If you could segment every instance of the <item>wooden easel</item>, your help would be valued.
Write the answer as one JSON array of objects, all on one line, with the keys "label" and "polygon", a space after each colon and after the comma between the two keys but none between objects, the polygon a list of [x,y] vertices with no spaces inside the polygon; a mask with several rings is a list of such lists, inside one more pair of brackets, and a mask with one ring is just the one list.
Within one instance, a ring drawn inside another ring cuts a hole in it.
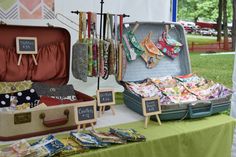
[{"label": "wooden easel", "polygon": [[99,110],[98,117],[100,117],[102,113],[103,115],[105,111],[105,109],[106,106],[110,106],[111,110],[113,115],[115,115],[115,110],[113,105],[107,105],[105,106],[99,106]]},{"label": "wooden easel", "polygon": [[[37,65],[38,65],[36,58],[34,54],[31,54],[34,62],[36,66]],[[20,54],[19,57],[17,65],[19,66],[21,62],[22,56],[24,54]]]},{"label": "wooden easel", "polygon": [[[144,128],[147,128],[149,120],[150,120],[150,116],[145,116],[145,123]],[[158,114],[156,114],[156,117],[159,125],[161,125],[161,122]]]},{"label": "wooden easel", "polygon": [[23,53],[25,55],[32,55],[33,60],[35,64],[35,65],[39,65],[38,64],[36,60],[35,54],[39,53],[38,52],[37,38],[35,37],[16,37],[16,53],[19,54],[19,58],[17,64],[19,66],[21,62]]},{"label": "wooden easel", "polygon": [[[79,124],[77,127],[77,130],[78,132],[82,130],[80,129],[83,128],[83,132],[85,130],[86,126],[86,124]],[[94,130],[94,126],[93,123],[86,123],[89,124],[90,124],[92,128],[92,130]]]},{"label": "wooden easel", "polygon": [[96,121],[96,103],[94,100],[91,104],[91,102],[86,102],[88,103],[81,104],[74,106],[75,123],[77,124],[77,130],[80,131],[82,127],[83,129],[84,131],[86,127],[86,124],[90,124],[92,128],[93,131],[94,129],[94,124]]},{"label": "wooden easel", "polygon": [[142,101],[142,106],[143,114],[145,117],[144,129],[145,128],[147,128],[149,120],[150,120],[150,116],[151,116],[155,115],[157,119],[158,124],[161,125],[161,121],[160,120],[159,115],[161,112],[161,107],[159,101],[160,103],[159,97],[152,97],[150,98],[143,98]]},{"label": "wooden easel", "polygon": [[101,89],[96,91],[97,101],[97,105],[99,108],[99,112],[98,117],[100,117],[102,113],[103,115],[105,111],[105,109],[106,106],[110,106],[111,110],[113,115],[115,115],[115,111],[114,107],[115,103],[115,94],[113,89]]}]

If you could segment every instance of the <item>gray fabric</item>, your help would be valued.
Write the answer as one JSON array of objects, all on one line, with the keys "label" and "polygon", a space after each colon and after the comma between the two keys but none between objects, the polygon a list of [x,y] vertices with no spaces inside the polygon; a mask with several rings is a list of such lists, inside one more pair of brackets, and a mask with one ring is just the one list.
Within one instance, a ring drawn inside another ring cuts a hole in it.
[{"label": "gray fabric", "polygon": [[72,85],[55,86],[48,85],[43,83],[39,83],[37,82],[32,84],[32,88],[35,89],[36,93],[40,96],[46,96],[62,100],[67,99],[72,101],[77,100],[74,89]]},{"label": "gray fabric", "polygon": [[88,63],[88,44],[86,43],[81,43],[77,42],[73,45],[72,56],[72,72],[73,76],[77,79],[79,79],[85,82],[87,82]]}]

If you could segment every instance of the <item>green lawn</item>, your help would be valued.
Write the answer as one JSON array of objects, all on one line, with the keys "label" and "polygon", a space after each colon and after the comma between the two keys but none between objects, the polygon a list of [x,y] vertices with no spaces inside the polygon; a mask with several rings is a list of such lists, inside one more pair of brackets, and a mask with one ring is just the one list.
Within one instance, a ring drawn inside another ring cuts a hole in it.
[{"label": "green lawn", "polygon": [[187,41],[189,45],[190,44],[193,42],[197,44],[202,44],[213,43],[217,42],[216,39],[216,37],[208,36],[194,35],[189,35],[189,34],[185,37],[187,37]]},{"label": "green lawn", "polygon": [[232,77],[234,61],[234,55],[212,55],[202,56],[198,53],[190,53],[192,72],[195,73],[199,74],[199,75],[211,80],[221,83],[227,86],[228,87],[232,87]]}]

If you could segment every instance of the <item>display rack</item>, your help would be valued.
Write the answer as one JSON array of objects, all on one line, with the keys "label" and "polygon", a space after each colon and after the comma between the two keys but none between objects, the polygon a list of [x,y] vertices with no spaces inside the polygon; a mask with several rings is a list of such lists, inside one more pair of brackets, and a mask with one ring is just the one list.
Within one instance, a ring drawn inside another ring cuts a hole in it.
[{"label": "display rack", "polygon": [[[103,17],[102,15],[104,15],[108,13],[103,13],[103,10],[104,0],[101,0],[100,3],[101,4],[100,7],[100,13],[95,13],[98,15],[100,15],[100,27],[99,38],[101,41],[102,37],[102,31]],[[122,17],[121,16],[124,18],[125,17],[130,17],[130,15],[124,14],[110,14],[109,12],[109,16],[110,15],[116,16],[115,15]],[[98,75],[97,82],[97,90],[101,89],[100,88],[100,78]],[[70,12],[78,15],[80,12],[81,11],[76,10],[74,11],[72,11]]]}]

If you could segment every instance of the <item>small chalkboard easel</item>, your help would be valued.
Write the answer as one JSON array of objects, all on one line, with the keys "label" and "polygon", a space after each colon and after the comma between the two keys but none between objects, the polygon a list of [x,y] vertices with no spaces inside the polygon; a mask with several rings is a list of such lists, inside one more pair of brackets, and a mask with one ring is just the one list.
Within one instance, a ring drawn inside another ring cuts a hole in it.
[{"label": "small chalkboard easel", "polygon": [[161,124],[161,120],[160,122],[159,114],[161,113],[161,109],[159,97],[151,97],[149,98],[143,98],[142,100],[142,104],[143,114],[145,117],[145,128],[147,128],[148,122],[150,118],[150,116],[155,115],[156,115],[157,120],[160,126]]},{"label": "small chalkboard easel", "polygon": [[115,111],[113,105],[115,105],[115,94],[113,89],[99,89],[101,90],[97,90],[96,94],[97,98],[97,104],[99,108],[99,118],[101,114],[101,111],[103,114],[105,110],[105,106],[110,106],[110,107],[112,111],[113,115],[115,115]]},{"label": "small chalkboard easel", "polygon": [[94,124],[92,124],[96,122],[96,105],[95,101],[94,103],[88,102],[90,103],[86,103],[78,105],[74,107],[75,121],[78,126],[77,128],[79,132],[82,127],[83,129],[84,130],[85,130],[86,124],[90,124],[93,130],[94,130]]},{"label": "small chalkboard easel", "polygon": [[31,54],[34,62],[36,66],[37,64],[37,60],[36,62],[35,54],[39,53],[38,52],[37,45],[37,38],[35,37],[16,37],[16,51],[18,55],[19,53],[19,57],[17,65],[19,66],[21,62],[22,56],[24,54]]}]

